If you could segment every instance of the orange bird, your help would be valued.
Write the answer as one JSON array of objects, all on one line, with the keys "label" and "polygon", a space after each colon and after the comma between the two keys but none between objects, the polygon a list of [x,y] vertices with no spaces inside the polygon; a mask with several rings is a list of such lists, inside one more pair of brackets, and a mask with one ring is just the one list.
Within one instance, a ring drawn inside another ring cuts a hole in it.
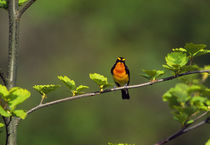
[{"label": "orange bird", "polygon": [[[111,72],[116,85],[119,87],[122,86],[129,85],[130,79],[130,73],[128,68],[125,63],[125,58],[121,57],[118,57],[114,65],[111,69]],[[130,98],[129,94],[128,89],[123,89],[122,91],[121,89],[122,95],[122,99],[128,99]]]}]

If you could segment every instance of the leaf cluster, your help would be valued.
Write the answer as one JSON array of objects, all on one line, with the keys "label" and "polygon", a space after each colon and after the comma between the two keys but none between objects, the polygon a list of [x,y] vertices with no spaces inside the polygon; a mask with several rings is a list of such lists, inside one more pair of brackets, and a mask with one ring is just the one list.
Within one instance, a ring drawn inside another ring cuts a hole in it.
[{"label": "leaf cluster", "polygon": [[90,73],[89,76],[91,80],[93,80],[99,87],[101,92],[102,91],[104,91],[102,90],[108,87],[113,85],[109,83],[107,77],[104,76],[100,74],[94,73]]},{"label": "leaf cluster", "polygon": [[65,87],[66,85],[71,92],[72,92],[73,96],[84,93],[83,90],[87,89],[90,87],[83,85],[76,86],[75,81],[70,79],[69,77],[65,76],[58,76],[58,79],[65,84]]},{"label": "leaf cluster", "polygon": [[[203,84],[207,79],[209,75],[208,73],[204,73],[200,75],[194,75],[182,77],[181,82],[181,83],[176,84],[175,87],[169,89],[163,96],[163,101],[168,102],[169,106],[172,110],[172,114],[173,114],[175,120],[177,120],[183,125],[188,124],[193,122],[193,119],[201,113],[210,110],[210,89]],[[210,50],[206,50],[206,45],[202,44],[186,43],[184,47],[185,48],[178,48],[172,49],[172,52],[168,54],[165,58],[167,64],[162,66],[172,71],[173,71],[176,75],[180,73],[196,70],[200,70],[204,69],[205,70],[210,69],[210,66],[206,66],[203,68],[198,66],[192,62],[193,58],[199,56],[204,55],[210,52]]]},{"label": "leaf cluster", "polygon": [[[0,0],[0,8],[4,8],[7,9],[8,8],[8,4],[7,0]],[[27,2],[29,0],[19,0],[18,5],[20,6]]]},{"label": "leaf cluster", "polygon": [[193,62],[192,62],[195,57],[207,54],[208,53],[210,53],[210,50],[207,50],[205,44],[198,44],[190,43],[186,43],[184,47],[185,48],[176,48],[172,49],[172,52],[168,54],[165,58],[166,62],[166,66],[164,63],[163,67],[174,72],[176,74],[174,75],[184,72],[196,70],[199,70],[199,67],[196,65],[192,65]]},{"label": "leaf cluster", "polygon": [[168,102],[174,116],[174,119],[178,121],[183,125],[194,122],[193,121],[193,118],[198,114],[201,112],[206,111],[208,111],[210,106],[210,89],[209,89],[206,87],[198,85],[188,85],[184,83],[179,83],[174,87],[169,89],[163,96],[163,101]]},{"label": "leaf cluster", "polygon": [[30,97],[31,94],[30,93],[28,90],[18,87],[14,87],[9,90],[5,87],[7,86],[0,85],[0,99],[1,97],[0,104],[0,114],[5,117],[9,117],[13,115],[19,117],[23,119],[26,117],[26,114],[24,110],[20,110],[16,109],[16,107]]}]

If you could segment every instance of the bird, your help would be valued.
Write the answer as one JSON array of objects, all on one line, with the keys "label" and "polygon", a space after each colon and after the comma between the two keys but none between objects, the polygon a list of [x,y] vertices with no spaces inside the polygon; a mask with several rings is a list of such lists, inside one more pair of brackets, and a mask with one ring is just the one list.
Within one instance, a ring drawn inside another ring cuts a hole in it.
[{"label": "bird", "polygon": [[[118,57],[115,63],[111,69],[111,73],[114,81],[115,83],[118,87],[125,86],[129,85],[130,79],[130,73],[128,68],[126,64],[125,63],[125,58],[123,57]],[[129,94],[128,89],[122,89],[121,91],[122,95],[122,99],[128,99],[130,98]]]}]

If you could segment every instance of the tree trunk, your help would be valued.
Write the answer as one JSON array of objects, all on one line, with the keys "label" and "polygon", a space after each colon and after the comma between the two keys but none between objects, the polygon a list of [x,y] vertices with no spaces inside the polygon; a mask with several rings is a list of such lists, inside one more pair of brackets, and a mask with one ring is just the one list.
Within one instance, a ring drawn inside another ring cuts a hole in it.
[{"label": "tree trunk", "polygon": [[[18,4],[18,0],[8,0],[8,7],[9,25],[9,37],[8,56],[8,63],[7,84],[7,88],[10,89],[16,85],[17,64],[17,55],[19,36],[19,20],[17,16]],[[17,124],[17,118],[15,117],[11,117],[9,118],[5,118],[6,124],[6,145],[16,145],[16,137],[17,133],[16,131],[17,127],[16,122]]]}]

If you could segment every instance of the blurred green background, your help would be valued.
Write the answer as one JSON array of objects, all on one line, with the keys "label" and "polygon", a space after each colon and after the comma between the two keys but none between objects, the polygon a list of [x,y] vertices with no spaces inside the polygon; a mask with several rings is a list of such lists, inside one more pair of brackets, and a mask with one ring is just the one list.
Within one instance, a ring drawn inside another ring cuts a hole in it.
[{"label": "blurred green background", "polygon": [[[32,91],[32,96],[21,106],[27,110],[40,102],[40,95],[32,89],[32,85],[39,84],[59,83],[56,75],[67,75],[77,83],[90,86],[89,92],[97,90],[97,86],[89,78],[89,73],[99,73],[108,77],[109,81],[113,83],[110,70],[115,61],[117,56],[124,56],[127,60],[127,64],[131,73],[131,84],[135,84],[145,82],[139,75],[142,69],[161,69],[161,65],[165,63],[164,58],[171,48],[184,46],[185,42],[204,43],[208,45],[210,41],[210,1],[206,0],[178,0],[174,1],[164,0],[129,0],[108,0],[104,1],[98,0],[37,0],[32,6],[24,15],[21,21],[20,32],[20,41],[18,77],[17,85]],[[106,145],[110,142],[115,143],[128,143],[138,145],[151,145],[170,135],[180,128],[180,124],[173,119],[167,103],[163,102],[161,96],[166,90],[175,85],[177,81],[174,80],[151,86],[130,90],[131,99],[128,101],[121,100],[120,91],[63,103],[40,110],[31,114],[26,120],[22,121],[18,127],[18,145]],[[205,125],[167,144],[172,145],[203,145],[210,136],[209,125]],[[8,16],[6,10],[0,9],[0,68],[6,72],[7,64],[8,30]],[[47,101],[65,97],[70,95],[66,88],[62,88],[53,93],[49,94]],[[194,60],[200,65],[209,64],[209,55]],[[0,145],[4,144],[3,136],[1,134]],[[4,133],[3,129],[0,130]]]}]

